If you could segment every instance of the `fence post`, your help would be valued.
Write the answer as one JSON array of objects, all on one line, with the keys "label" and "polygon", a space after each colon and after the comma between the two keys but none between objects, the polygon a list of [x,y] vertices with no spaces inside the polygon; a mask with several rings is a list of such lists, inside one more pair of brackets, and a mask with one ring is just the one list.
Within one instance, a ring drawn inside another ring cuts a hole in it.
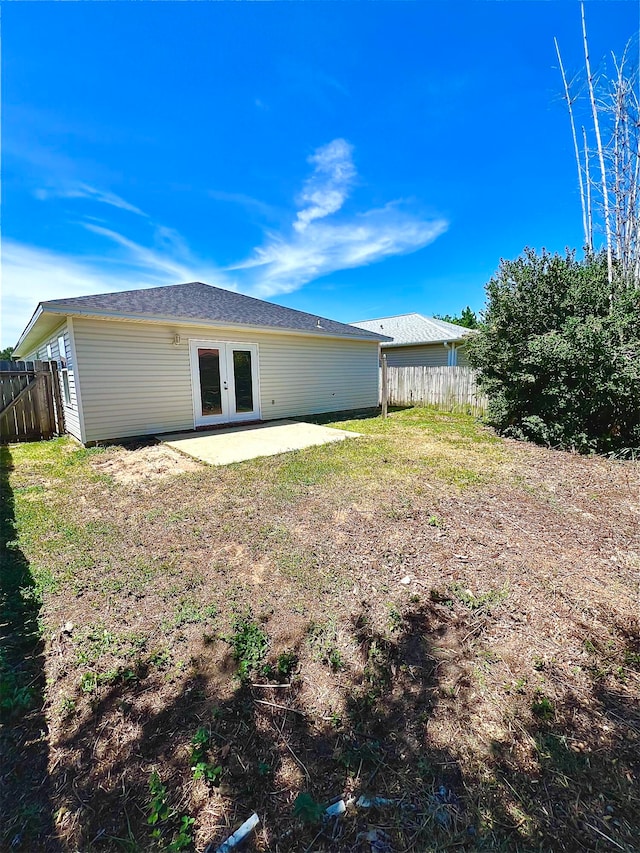
[{"label": "fence post", "polygon": [[387,419],[388,409],[388,385],[387,362],[387,358],[386,354],[382,353],[381,358],[381,390],[382,398],[381,402],[382,406],[382,417]]},{"label": "fence post", "polygon": [[53,394],[55,406],[56,418],[56,431],[58,435],[64,435],[66,428],[60,383],[60,376],[58,370],[58,366],[56,361],[50,361],[49,363],[51,374]]}]

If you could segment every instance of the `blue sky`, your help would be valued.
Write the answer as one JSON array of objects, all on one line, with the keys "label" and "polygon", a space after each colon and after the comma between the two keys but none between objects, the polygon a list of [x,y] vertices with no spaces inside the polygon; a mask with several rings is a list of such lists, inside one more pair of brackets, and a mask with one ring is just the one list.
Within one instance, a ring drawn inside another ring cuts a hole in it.
[{"label": "blue sky", "polygon": [[[556,250],[581,245],[581,218],[572,145],[553,42],[557,36],[569,71],[581,69],[580,15],[578,2],[512,2],[358,2],[218,3],[214,2],[4,3],[2,9],[2,108],[3,236],[2,347],[14,343],[39,300],[198,279],[345,321],[416,311],[429,315],[483,307],[484,285],[503,257],[516,257],[525,245]],[[637,2],[592,2],[586,3],[592,62],[599,68],[609,50],[619,51],[638,28]]]}]

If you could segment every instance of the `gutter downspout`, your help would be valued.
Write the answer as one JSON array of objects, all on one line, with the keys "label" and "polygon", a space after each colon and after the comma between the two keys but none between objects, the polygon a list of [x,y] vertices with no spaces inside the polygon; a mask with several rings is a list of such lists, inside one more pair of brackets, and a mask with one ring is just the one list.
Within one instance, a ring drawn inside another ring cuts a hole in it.
[{"label": "gutter downspout", "polygon": [[444,345],[448,352],[448,366],[457,366],[457,348],[455,342],[446,342],[445,340]]}]

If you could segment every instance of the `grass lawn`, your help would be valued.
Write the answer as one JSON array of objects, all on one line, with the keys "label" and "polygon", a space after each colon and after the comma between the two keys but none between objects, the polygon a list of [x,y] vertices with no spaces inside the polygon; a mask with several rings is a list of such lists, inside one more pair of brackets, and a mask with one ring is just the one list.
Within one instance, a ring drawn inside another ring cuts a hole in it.
[{"label": "grass lawn", "polygon": [[[468,416],[418,409],[332,424],[364,434],[362,438],[221,468],[201,466],[161,447],[83,449],[65,439],[2,448],[1,561],[0,848],[26,851],[213,850],[255,811],[261,819],[246,849],[265,851],[638,851],[640,834],[640,643],[639,632],[640,468],[635,463],[580,457],[499,439]],[[344,796],[348,811],[339,818],[321,818],[321,810]],[[381,799],[356,807],[360,795]]]}]

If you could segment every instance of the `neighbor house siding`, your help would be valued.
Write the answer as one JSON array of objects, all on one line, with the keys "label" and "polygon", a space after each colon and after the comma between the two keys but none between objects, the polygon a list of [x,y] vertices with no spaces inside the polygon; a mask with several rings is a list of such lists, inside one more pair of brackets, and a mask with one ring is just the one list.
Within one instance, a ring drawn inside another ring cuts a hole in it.
[{"label": "neighbor house siding", "polygon": [[[32,360],[55,360],[60,366],[60,353],[58,345],[58,338],[64,336],[67,363],[69,395],[69,405],[65,399],[62,372],[60,372],[61,398],[63,403],[66,431],[82,442],[82,438],[76,381],[76,368],[71,340],[69,324],[66,320],[60,327],[38,346],[38,348],[25,355],[21,360],[27,361]],[[51,350],[51,357],[48,352],[48,345]]]},{"label": "neighbor house siding", "polygon": [[441,343],[439,344],[410,346],[394,347],[383,347],[382,352],[386,354],[388,366],[398,367],[411,366],[447,366],[448,362],[448,349]]},{"label": "neighbor house siding", "polygon": [[469,366],[466,350],[466,346],[462,346],[457,348],[457,366]]},{"label": "neighbor house siding", "polygon": [[[86,442],[137,435],[193,429],[194,423],[189,351],[189,339],[258,343],[261,415],[264,420],[355,408],[374,407],[378,402],[378,345],[376,341],[361,341],[235,329],[220,330],[204,326],[184,326],[73,318],[76,353],[81,369],[81,386]],[[180,344],[173,345],[175,335],[180,335]]]}]

